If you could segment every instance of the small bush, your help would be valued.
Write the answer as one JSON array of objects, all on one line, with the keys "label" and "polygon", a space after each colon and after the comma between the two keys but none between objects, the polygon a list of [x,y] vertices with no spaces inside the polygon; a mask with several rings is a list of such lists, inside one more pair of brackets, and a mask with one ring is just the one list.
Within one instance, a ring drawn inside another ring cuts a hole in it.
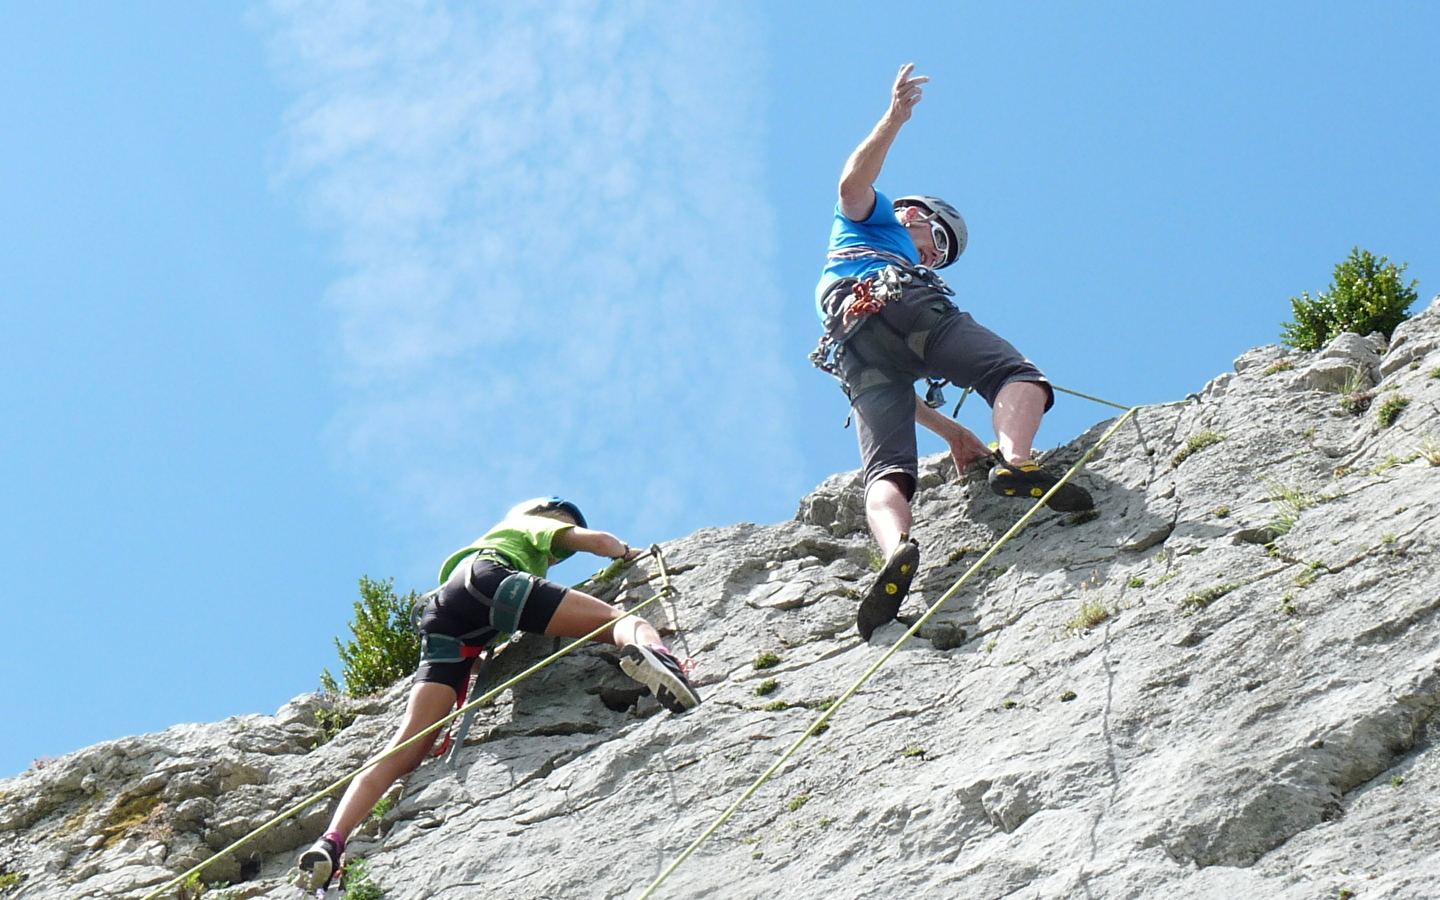
[{"label": "small bush", "polygon": [[778,686],[777,680],[772,678],[764,680],[754,689],[753,693],[757,696],[765,696],[775,691]]},{"label": "small bush", "polygon": [[1263,370],[1262,374],[1267,376],[1294,369],[1294,364],[1293,360],[1286,358],[1281,358]]},{"label": "small bush", "polygon": [[789,708],[790,704],[784,700],[775,700],[761,707],[766,711],[774,712],[783,711]]},{"label": "small bush", "polygon": [[1426,435],[1417,446],[1415,452],[1421,457],[1425,459],[1430,466],[1440,466],[1440,441],[1437,441],[1434,436]]},{"label": "small bush", "polygon": [[1173,466],[1178,466],[1196,452],[1225,440],[1225,436],[1209,430],[1204,430],[1189,438],[1181,449],[1174,454],[1171,461]]},{"label": "small bush", "polygon": [[[393,579],[378,581],[362,576],[359,582],[361,599],[354,603],[355,618],[349,625],[354,638],[342,644],[338,637],[334,640],[343,668],[344,693],[355,698],[388,688],[400,678],[413,672],[419,663],[420,640],[411,623],[411,609],[419,596],[413,591],[402,598],[394,594]],[[340,686],[327,669],[321,676],[322,688],[332,692],[340,692]]]},{"label": "small bush", "polygon": [[1069,702],[1077,699],[1077,694],[1072,690],[1067,689],[1060,694],[1059,698],[1061,702]]},{"label": "small bush", "polygon": [[1227,505],[1221,505],[1212,510],[1212,515],[1216,518],[1223,519],[1228,518],[1231,512],[1231,508]]},{"label": "small bush", "polygon": [[1409,398],[1396,394],[1392,394],[1383,401],[1377,409],[1377,418],[1382,426],[1389,427],[1395,423],[1400,414],[1411,402]]},{"label": "small bush", "polygon": [[1364,335],[1379,331],[1389,338],[1396,326],[1408,318],[1408,309],[1418,296],[1414,288],[1418,281],[1412,280],[1407,286],[1400,277],[1409,264],[1388,264],[1388,257],[1377,257],[1356,247],[1334,270],[1334,279],[1328,290],[1312,298],[1306,291],[1301,298],[1290,298],[1295,321],[1282,323],[1282,344],[1302,350],[1319,350],[1341,333],[1348,332]]},{"label": "small bush", "polygon": [[1143,588],[1146,584],[1145,579],[1141,576],[1133,576],[1127,581],[1127,586],[1134,589]]}]

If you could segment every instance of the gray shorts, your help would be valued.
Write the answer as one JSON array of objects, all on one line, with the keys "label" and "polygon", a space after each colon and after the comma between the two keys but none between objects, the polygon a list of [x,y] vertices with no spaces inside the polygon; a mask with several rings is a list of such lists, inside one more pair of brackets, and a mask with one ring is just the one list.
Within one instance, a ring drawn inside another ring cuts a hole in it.
[{"label": "gray shorts", "polygon": [[[1047,390],[1046,411],[1053,405],[1054,395],[1049,382],[1038,368],[1003,338],[976,322],[970,314],[952,308],[930,334],[918,377],[912,372],[883,369],[890,381],[865,389],[852,398],[866,489],[877,479],[898,474],[908,476],[903,487],[908,498],[913,495],[918,473],[914,383],[917,377],[944,379],[961,388],[971,387],[993,407],[996,396],[1005,385],[1019,381],[1036,382]],[[884,327],[879,322],[867,322],[862,328]],[[859,367],[853,360],[847,365]]]}]

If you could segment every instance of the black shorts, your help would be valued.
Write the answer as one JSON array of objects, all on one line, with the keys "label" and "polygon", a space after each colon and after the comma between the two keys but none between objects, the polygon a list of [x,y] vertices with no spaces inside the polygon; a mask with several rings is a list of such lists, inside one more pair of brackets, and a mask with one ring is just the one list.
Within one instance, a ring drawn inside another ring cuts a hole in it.
[{"label": "black shorts", "polygon": [[[971,387],[992,407],[1001,388],[1015,381],[1037,382],[1047,393],[1046,411],[1053,405],[1053,390],[1040,370],[1004,339],[978,323],[967,313],[956,310],[947,313],[928,339],[920,375],[947,380],[959,387]],[[890,381],[867,389],[852,398],[864,471],[865,488],[881,477],[904,475],[907,497],[914,492],[918,467],[915,427],[914,373],[889,371]],[[866,323],[865,328],[880,327],[875,323]]]},{"label": "black shorts", "polygon": [[[467,647],[484,647],[500,636],[500,630],[493,625],[491,600],[502,581],[520,571],[489,558],[477,555],[462,561],[425,606],[420,625],[421,634],[443,635],[458,639]],[[520,615],[519,631],[543,635],[569,588],[536,577]],[[446,684],[459,693],[465,689],[473,660],[468,658],[458,662],[421,662],[414,681]]]}]

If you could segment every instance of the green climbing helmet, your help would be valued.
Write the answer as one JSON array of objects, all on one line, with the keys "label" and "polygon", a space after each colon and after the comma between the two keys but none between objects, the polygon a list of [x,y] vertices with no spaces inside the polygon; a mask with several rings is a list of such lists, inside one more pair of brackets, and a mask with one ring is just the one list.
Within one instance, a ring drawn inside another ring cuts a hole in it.
[{"label": "green climbing helmet", "polygon": [[545,498],[536,498],[517,505],[509,511],[506,518],[540,514],[557,511],[563,512],[573,520],[578,527],[587,528],[587,521],[577,505],[572,502],[556,496]]},{"label": "green climbing helmet", "polygon": [[947,233],[948,245],[945,249],[944,259],[934,268],[943,268],[951,264],[964,252],[968,239],[968,229],[962,216],[954,207],[940,198],[924,195],[910,195],[893,200],[893,205],[896,210],[906,206],[917,206],[938,220]]}]

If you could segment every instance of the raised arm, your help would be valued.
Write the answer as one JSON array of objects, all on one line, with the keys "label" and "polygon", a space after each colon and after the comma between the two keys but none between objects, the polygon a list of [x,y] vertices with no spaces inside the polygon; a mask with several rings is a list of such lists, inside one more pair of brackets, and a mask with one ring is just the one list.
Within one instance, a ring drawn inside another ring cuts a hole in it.
[{"label": "raised arm", "polygon": [[641,551],[630,546],[612,534],[605,532],[583,528],[576,526],[560,532],[553,538],[553,544],[563,551],[585,552],[612,559],[632,559],[639,555]]},{"label": "raised arm", "polygon": [[914,63],[907,63],[900,69],[893,87],[890,105],[873,130],[861,143],[847,160],[839,185],[839,203],[841,212],[852,221],[864,221],[873,213],[875,202],[874,185],[879,176],[889,150],[902,125],[910,119],[914,107],[922,98],[922,85],[930,80],[924,76],[911,77],[914,67]]}]

